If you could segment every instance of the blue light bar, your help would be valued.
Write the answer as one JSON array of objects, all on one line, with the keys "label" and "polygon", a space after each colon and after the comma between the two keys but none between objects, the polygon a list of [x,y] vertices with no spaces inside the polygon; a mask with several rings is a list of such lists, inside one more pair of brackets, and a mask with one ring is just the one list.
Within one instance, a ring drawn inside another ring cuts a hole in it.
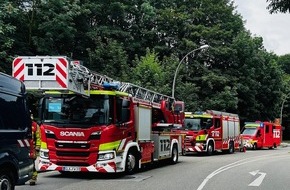
[{"label": "blue light bar", "polygon": [[194,114],[199,115],[204,115],[206,113],[201,111],[197,111],[195,112],[194,113]]},{"label": "blue light bar", "polygon": [[107,83],[109,82],[104,82],[103,85],[104,90],[105,89],[114,90],[118,90],[120,86],[120,82],[115,82]]}]

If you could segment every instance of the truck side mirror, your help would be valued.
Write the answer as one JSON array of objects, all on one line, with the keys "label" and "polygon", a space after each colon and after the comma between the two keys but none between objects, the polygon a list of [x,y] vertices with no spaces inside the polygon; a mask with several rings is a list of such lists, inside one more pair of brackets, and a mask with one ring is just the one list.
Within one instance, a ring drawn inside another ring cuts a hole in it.
[{"label": "truck side mirror", "polygon": [[130,110],[126,108],[123,108],[122,111],[122,122],[128,122],[130,118]]}]

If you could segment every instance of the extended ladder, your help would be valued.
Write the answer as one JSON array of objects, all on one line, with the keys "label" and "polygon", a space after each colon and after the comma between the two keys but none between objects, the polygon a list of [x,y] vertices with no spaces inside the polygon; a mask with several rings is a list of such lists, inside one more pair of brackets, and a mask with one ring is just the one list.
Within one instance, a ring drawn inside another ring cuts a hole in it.
[{"label": "extended ladder", "polygon": [[238,117],[238,114],[229,113],[220,111],[211,110],[207,110],[206,112],[213,115],[219,116],[223,115],[221,116],[227,116]]},{"label": "extended ladder", "polygon": [[131,95],[137,100],[142,100],[147,101],[153,103],[160,104],[161,100],[166,100],[170,102],[174,102],[174,98],[169,96],[164,95],[148,89],[139,86],[131,83],[117,81],[105,75],[102,75],[98,73],[92,71],[88,72],[91,74],[90,79],[91,85],[91,89],[97,88],[101,86],[106,82],[111,83],[119,83],[120,85],[118,91],[125,92]]},{"label": "extended ladder", "polygon": [[120,84],[118,91],[125,92],[131,95],[137,101],[142,100],[154,104],[160,104],[161,100],[166,100],[170,102],[174,102],[174,98],[156,92],[130,83],[120,82],[113,79],[105,75],[100,74],[90,70],[84,66],[73,61],[65,56],[22,56],[14,59],[13,64],[13,76],[18,79],[23,81],[27,89],[32,90],[47,90],[70,91],[87,96],[90,96],[90,89],[102,89],[105,82],[110,83],[116,82]]}]

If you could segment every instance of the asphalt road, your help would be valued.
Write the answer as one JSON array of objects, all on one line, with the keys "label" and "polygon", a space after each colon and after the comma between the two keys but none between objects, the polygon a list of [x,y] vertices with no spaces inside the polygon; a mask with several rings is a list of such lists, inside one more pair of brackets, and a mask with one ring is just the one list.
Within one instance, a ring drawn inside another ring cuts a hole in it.
[{"label": "asphalt road", "polygon": [[149,167],[133,175],[113,175],[74,173],[68,176],[64,176],[57,172],[50,172],[40,173],[36,186],[29,186],[28,183],[24,185],[16,187],[16,190],[29,190],[33,189],[50,190],[89,190],[93,189],[114,190],[118,189],[125,190],[151,190],[155,189],[160,190],[226,190],[274,190],[288,190],[290,186],[290,177],[289,173],[290,169],[290,146],[286,146],[271,150],[267,149],[253,151],[249,150],[245,152],[236,152],[233,154],[223,154],[219,153],[212,156],[204,156],[192,155],[179,157],[179,163],[173,165],[169,165],[164,163],[160,163],[155,166]]}]

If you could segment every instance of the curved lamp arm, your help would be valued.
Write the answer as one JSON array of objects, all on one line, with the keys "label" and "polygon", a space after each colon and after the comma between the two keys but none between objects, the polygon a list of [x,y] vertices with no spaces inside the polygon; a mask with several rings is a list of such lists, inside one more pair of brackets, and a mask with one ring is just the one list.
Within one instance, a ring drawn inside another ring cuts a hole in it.
[{"label": "curved lamp arm", "polygon": [[192,53],[193,53],[198,50],[209,48],[209,45],[204,45],[200,46],[200,47],[189,52],[181,59],[175,71],[175,73],[172,86],[172,97],[174,98],[175,85],[177,74],[182,63],[186,57]]}]

